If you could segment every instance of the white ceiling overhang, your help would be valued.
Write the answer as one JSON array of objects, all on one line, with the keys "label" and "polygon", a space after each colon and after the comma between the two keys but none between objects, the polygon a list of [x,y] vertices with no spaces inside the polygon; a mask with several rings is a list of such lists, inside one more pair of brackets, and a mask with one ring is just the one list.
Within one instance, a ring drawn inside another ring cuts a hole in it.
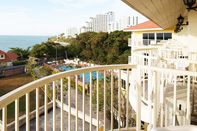
[{"label": "white ceiling overhang", "polygon": [[121,0],[129,6],[137,11],[149,19],[157,24],[164,29],[174,27],[177,23],[177,19],[180,15],[181,14],[182,16],[186,16],[187,11],[185,6],[183,2],[183,0]]}]

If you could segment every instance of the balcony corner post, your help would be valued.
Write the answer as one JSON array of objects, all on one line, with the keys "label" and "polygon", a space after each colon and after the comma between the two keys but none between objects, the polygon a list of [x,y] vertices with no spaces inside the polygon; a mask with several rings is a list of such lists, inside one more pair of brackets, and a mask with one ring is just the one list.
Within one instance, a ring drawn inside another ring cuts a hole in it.
[{"label": "balcony corner post", "polygon": [[136,72],[137,76],[137,78],[136,83],[137,81],[136,86],[137,86],[136,89],[137,99],[137,103],[136,118],[136,131],[141,131],[141,89],[140,82],[141,84],[140,79],[140,68],[137,68]]}]

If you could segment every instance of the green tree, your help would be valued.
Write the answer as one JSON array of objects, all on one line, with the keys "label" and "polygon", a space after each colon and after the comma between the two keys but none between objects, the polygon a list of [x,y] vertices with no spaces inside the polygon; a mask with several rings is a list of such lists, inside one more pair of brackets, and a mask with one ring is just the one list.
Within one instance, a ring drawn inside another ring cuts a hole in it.
[{"label": "green tree", "polygon": [[47,48],[46,44],[38,44],[34,45],[31,51],[31,56],[38,58],[45,57],[45,56],[49,56],[51,54],[49,54],[51,50],[48,48]]},{"label": "green tree", "polygon": [[59,44],[52,42],[48,42],[50,41],[39,44],[33,46],[31,51],[31,55],[32,57],[41,58],[47,58],[52,59],[56,58],[56,53],[57,55],[57,57],[60,58],[65,58],[66,56],[66,54],[67,48]]},{"label": "green tree", "polygon": [[[60,47],[58,47],[58,54],[59,56],[63,56],[65,55],[65,51],[67,52],[68,58],[74,58],[76,57],[82,59],[80,60],[88,61],[92,61],[93,63],[100,64],[124,64],[128,63],[128,57],[130,54],[130,49],[128,46],[128,38],[130,37],[130,33],[121,31],[116,31],[109,33],[99,32],[101,33],[91,32],[82,33],[76,36],[76,38],[66,38],[62,35],[60,35],[61,39],[62,40],[67,42],[71,44],[70,45],[64,48]],[[54,56],[54,53],[53,55],[51,54],[50,56]],[[47,53],[45,50],[45,54]],[[50,40],[48,43],[51,42]],[[44,54],[41,52],[40,52],[40,53]]]},{"label": "green tree", "polygon": [[30,51],[30,47],[29,47],[26,49],[15,47],[17,48],[10,48],[11,50],[9,51],[16,53],[19,57],[21,59],[27,59],[29,57]]}]

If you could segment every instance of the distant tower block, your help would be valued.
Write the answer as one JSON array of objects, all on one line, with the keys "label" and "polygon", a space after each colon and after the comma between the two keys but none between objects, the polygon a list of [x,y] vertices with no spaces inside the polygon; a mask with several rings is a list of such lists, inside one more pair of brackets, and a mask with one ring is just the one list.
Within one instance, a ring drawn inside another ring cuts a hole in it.
[{"label": "distant tower block", "polygon": [[138,15],[136,18],[136,26],[138,23]]},{"label": "distant tower block", "polygon": [[133,22],[132,26],[136,25],[135,24],[135,17],[133,15]]}]

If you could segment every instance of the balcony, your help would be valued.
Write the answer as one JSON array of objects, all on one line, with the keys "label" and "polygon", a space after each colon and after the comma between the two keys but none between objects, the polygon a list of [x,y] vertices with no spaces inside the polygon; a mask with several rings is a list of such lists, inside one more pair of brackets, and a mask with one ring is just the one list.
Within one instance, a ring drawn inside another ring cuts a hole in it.
[{"label": "balcony", "polygon": [[[139,131],[145,129],[151,129],[157,127],[163,127],[181,125],[189,125],[192,120],[193,114],[197,112],[195,108],[196,106],[195,101],[191,101],[192,99],[196,100],[196,96],[191,95],[193,90],[191,89],[196,89],[196,84],[194,80],[197,76],[197,72],[185,71],[181,71],[174,69],[165,69],[151,66],[141,65],[109,65],[105,66],[92,67],[64,72],[49,76],[33,82],[19,88],[1,97],[0,98],[0,107],[2,114],[1,124],[0,126],[2,131],[13,130],[19,131],[18,130],[49,130],[90,130],[135,130]],[[31,104],[30,94],[35,91],[35,99],[36,103],[34,112],[30,110]],[[25,113],[21,114],[19,105],[21,96],[25,98]],[[13,103],[15,104],[13,114],[8,113],[9,105]],[[9,115],[14,115],[15,119],[12,121],[8,121]],[[188,76],[184,81],[179,80],[180,76]],[[41,99],[43,94],[44,101]],[[125,82],[121,82],[124,78]],[[145,123],[141,123],[142,120]]]},{"label": "balcony", "polygon": [[[195,92],[197,92],[197,75],[196,68],[197,62],[195,59],[197,54],[184,54],[185,47],[174,47],[157,47],[152,48],[142,47],[133,50],[132,59],[131,63],[131,56],[129,56],[129,65],[109,65],[85,68],[64,72],[46,77],[23,86],[1,97],[0,98],[0,115],[2,119],[0,117],[0,128],[2,131],[11,130],[41,130],[78,130],[136,130],[156,130],[155,127],[164,127],[175,126],[173,127],[193,124],[197,124],[197,97]],[[20,107],[21,98],[25,98],[25,112],[21,112]],[[14,105],[14,110],[11,114],[9,111],[10,105]],[[176,66],[186,63],[181,69]],[[31,101],[36,100],[36,105],[31,105]],[[9,121],[9,116],[13,116],[16,118]],[[34,99],[30,97],[34,93]],[[184,60],[182,56],[187,56]]]},{"label": "balcony", "polygon": [[[0,108],[2,113],[1,126],[3,131],[9,130],[13,129],[11,125],[14,125],[14,130],[28,130],[32,129],[39,130],[43,129],[48,130],[54,129],[61,130],[65,129],[68,130],[79,130],[77,129],[88,130],[103,129],[103,130],[123,127],[128,129],[129,123],[129,118],[123,121],[126,123],[121,123],[123,120],[121,111],[122,106],[120,101],[122,96],[121,89],[121,84],[120,82],[121,78],[120,73],[122,69],[128,70],[132,70],[135,66],[131,65],[113,65],[109,66],[102,66],[90,68],[80,69],[75,70],[61,73],[46,77],[28,84],[17,89],[5,95],[0,98]],[[13,122],[8,122],[8,116],[12,114],[7,113],[10,103],[15,103],[14,113],[15,119]],[[35,97],[36,103],[34,112],[30,112],[30,102],[31,104],[30,94],[35,91]],[[19,105],[21,97],[25,97],[26,101],[25,110],[25,114],[21,116],[20,108]],[[128,117],[128,112],[130,108],[127,99],[127,103],[124,111],[126,111]],[[42,108],[41,103],[42,103],[40,98],[42,93],[44,96],[44,103]],[[87,73],[89,74],[89,78],[85,78]],[[35,127],[32,127],[32,123],[33,122]],[[82,81],[82,87],[79,85]],[[51,112],[48,108],[52,109],[52,114]],[[82,76],[82,80],[78,79]],[[127,93],[128,91],[128,83],[127,85]],[[116,126],[114,122],[118,123]],[[32,118],[33,114],[36,115]],[[96,79],[94,78],[96,73]],[[110,92],[110,97],[109,95],[108,91]],[[110,115],[107,117],[106,115]],[[128,99],[128,93],[127,96]]]},{"label": "balcony", "polygon": [[158,47],[160,47],[164,45],[167,45],[169,43],[174,42],[174,40],[164,40],[158,41],[146,39],[137,40],[137,39],[133,41],[132,42],[130,37],[128,41],[128,46],[133,47],[133,49],[138,48],[150,48],[148,47],[152,48],[155,47],[153,48]]}]

